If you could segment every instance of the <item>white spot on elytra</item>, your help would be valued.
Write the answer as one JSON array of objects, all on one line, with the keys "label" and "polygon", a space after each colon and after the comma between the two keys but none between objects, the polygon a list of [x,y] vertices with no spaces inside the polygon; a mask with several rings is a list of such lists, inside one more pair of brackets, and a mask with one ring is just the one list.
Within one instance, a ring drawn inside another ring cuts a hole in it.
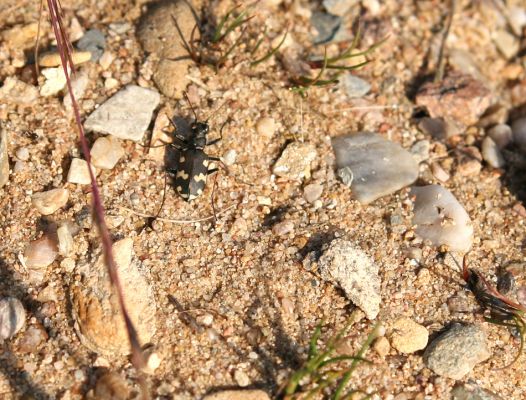
[{"label": "white spot on elytra", "polygon": [[189,176],[184,170],[181,170],[177,172],[176,177],[177,178],[182,178],[184,180],[188,180]]},{"label": "white spot on elytra", "polygon": [[194,176],[194,180],[197,182],[201,181],[206,182],[206,178],[207,178],[206,174],[201,173],[198,175]]}]

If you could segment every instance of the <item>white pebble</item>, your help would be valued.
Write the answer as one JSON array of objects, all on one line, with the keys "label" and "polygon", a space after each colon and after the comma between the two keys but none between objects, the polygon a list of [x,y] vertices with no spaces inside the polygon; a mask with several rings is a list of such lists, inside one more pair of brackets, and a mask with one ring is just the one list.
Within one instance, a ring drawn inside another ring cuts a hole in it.
[{"label": "white pebble", "polygon": [[58,188],[47,191],[36,193],[32,196],[31,200],[34,207],[43,215],[49,215],[53,213],[66,204],[69,198],[69,191],[66,189]]},{"label": "white pebble", "polygon": [[505,148],[513,139],[513,135],[512,130],[510,126],[506,124],[498,124],[489,129],[487,133],[490,138],[495,142],[499,149]]},{"label": "white pebble", "polygon": [[29,159],[30,155],[29,150],[25,147],[21,147],[16,151],[16,155],[15,153],[17,159],[22,161],[26,161]]},{"label": "white pebble", "polygon": [[248,376],[244,371],[240,370],[236,370],[234,373],[234,378],[237,383],[240,387],[245,387],[250,385],[250,380]]},{"label": "white pebble", "polygon": [[309,184],[304,187],[304,198],[311,204],[318,200],[321,195],[323,191],[323,186],[319,184],[313,183]]},{"label": "white pebble", "polygon": [[274,119],[269,117],[264,117],[259,119],[256,125],[256,130],[258,134],[266,137],[269,138],[275,133],[276,128],[276,124]]},{"label": "white pebble", "polygon": [[119,86],[119,82],[117,79],[113,78],[107,78],[104,83],[104,87],[109,90],[112,89],[113,89]]},{"label": "white pebble", "polygon": [[482,143],[482,155],[485,161],[491,166],[495,168],[501,168],[505,165],[505,161],[496,143],[489,137],[485,137]]},{"label": "white pebble", "polygon": [[233,149],[229,149],[231,150],[226,151],[223,156],[222,159],[224,163],[228,166],[230,166],[234,164],[236,160],[237,154],[237,152]]},{"label": "white pebble", "polygon": [[[70,168],[68,172],[67,180],[69,183],[82,184],[90,184],[91,182],[87,163],[85,160],[77,158],[73,158],[71,164]],[[92,165],[92,170],[95,176],[96,170]]]},{"label": "white pebble", "polygon": [[40,70],[46,79],[40,90],[41,96],[51,96],[56,94],[64,88],[66,84],[66,78],[62,67],[55,68],[47,68]]},{"label": "white pebble", "polygon": [[111,136],[106,137],[101,137],[96,140],[91,150],[92,164],[96,167],[102,169],[113,169],[123,155],[124,157],[124,151],[118,139]]},{"label": "white pebble", "polygon": [[51,234],[47,234],[30,243],[26,248],[24,252],[25,265],[31,269],[37,269],[44,268],[53,263],[56,258],[58,249],[56,240]]},{"label": "white pebble", "polygon": [[68,224],[63,224],[57,229],[58,245],[58,249],[59,253],[63,256],[69,256],[73,252],[74,244],[73,237],[67,225]]},{"label": "white pebble", "polygon": [[18,299],[10,297],[0,299],[0,340],[10,339],[12,337],[25,325],[26,312],[22,304]]},{"label": "white pebble", "polygon": [[427,185],[429,186],[416,187],[411,190],[412,195],[416,196],[414,211],[413,224],[417,224],[416,233],[424,239],[429,240],[435,245],[447,245],[451,251],[468,251],[471,247],[473,240],[473,227],[470,219],[467,213],[451,192],[439,185]]}]

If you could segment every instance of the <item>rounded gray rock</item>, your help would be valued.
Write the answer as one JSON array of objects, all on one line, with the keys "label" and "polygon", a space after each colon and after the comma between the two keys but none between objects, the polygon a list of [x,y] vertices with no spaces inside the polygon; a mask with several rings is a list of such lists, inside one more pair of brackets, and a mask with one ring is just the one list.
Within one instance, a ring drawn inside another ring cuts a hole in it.
[{"label": "rounded gray rock", "polygon": [[461,379],[471,371],[475,365],[486,360],[491,356],[486,341],[486,335],[480,326],[471,324],[467,325],[455,324],[450,328],[435,339],[427,348],[424,354],[424,361],[427,367],[438,375],[454,379]]},{"label": "rounded gray rock", "polygon": [[12,337],[25,325],[26,312],[22,304],[18,299],[10,297],[0,299],[0,340],[10,339]]}]

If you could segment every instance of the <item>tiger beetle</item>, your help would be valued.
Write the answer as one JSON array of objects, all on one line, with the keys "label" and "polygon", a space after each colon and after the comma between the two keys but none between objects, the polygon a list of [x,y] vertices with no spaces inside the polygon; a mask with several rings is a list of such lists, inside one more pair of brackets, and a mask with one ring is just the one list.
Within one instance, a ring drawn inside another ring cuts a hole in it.
[{"label": "tiger beetle", "polygon": [[[209,131],[208,121],[210,117],[204,122],[198,120],[195,110],[185,91],[184,95],[190,106],[194,115],[194,121],[190,126],[190,133],[189,137],[184,137],[175,130],[174,135],[176,142],[170,145],[179,151],[179,156],[176,168],[170,168],[166,171],[170,173],[175,173],[175,187],[180,196],[185,200],[190,201],[200,196],[203,192],[205,188],[207,180],[207,176],[218,171],[218,168],[209,168],[210,161],[221,162],[221,158],[210,156],[205,152],[205,147],[218,143],[222,138],[222,131],[228,120],[222,126],[220,132],[220,137],[209,142],[207,140],[207,135]],[[171,120],[172,125],[177,129],[173,121]]]}]

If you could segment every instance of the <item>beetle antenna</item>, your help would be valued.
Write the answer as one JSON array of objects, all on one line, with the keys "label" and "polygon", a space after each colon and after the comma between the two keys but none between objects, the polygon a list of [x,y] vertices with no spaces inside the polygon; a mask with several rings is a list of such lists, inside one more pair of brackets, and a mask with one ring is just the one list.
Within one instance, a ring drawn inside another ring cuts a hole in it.
[{"label": "beetle antenna", "polygon": [[205,123],[209,123],[208,122],[211,118],[212,117],[218,113],[228,102],[228,100],[225,100],[221,106],[220,106],[214,111],[212,113],[206,120]]},{"label": "beetle antenna", "polygon": [[185,98],[190,106],[192,111],[194,115],[195,122],[199,121],[198,120],[197,114],[193,106],[193,105],[190,100],[186,91],[183,92]]}]

